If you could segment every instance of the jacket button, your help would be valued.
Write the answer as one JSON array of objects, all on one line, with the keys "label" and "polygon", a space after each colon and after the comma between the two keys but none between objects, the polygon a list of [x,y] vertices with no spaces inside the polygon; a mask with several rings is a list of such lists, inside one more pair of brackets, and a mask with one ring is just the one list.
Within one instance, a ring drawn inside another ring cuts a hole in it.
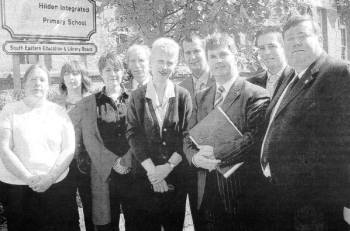
[{"label": "jacket button", "polygon": [[168,129],[164,128],[163,131],[166,132],[167,130]]},{"label": "jacket button", "polygon": [[121,135],[122,134],[118,134],[119,138]]},{"label": "jacket button", "polygon": [[166,144],[166,142],[161,143],[165,146]]}]

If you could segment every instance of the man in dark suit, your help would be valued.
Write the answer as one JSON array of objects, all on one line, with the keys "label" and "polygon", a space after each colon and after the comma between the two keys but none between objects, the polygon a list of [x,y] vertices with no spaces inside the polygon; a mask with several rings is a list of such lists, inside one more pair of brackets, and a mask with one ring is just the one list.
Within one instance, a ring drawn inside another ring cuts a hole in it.
[{"label": "man in dark suit", "polygon": [[[216,80],[216,84],[196,94],[194,101],[192,116],[190,117],[189,130],[209,114],[214,108],[220,106],[230,119],[242,133],[242,137],[235,140],[229,144],[223,147],[220,155],[214,155],[212,147],[206,145],[202,146],[196,147],[187,134],[184,140],[184,151],[191,165],[196,167],[198,175],[198,195],[197,208],[199,208],[199,216],[200,220],[198,230],[246,230],[247,226],[254,224],[255,212],[247,203],[249,201],[258,201],[253,199],[254,183],[254,179],[249,178],[249,171],[254,158],[259,162],[258,154],[250,153],[255,136],[259,133],[269,101],[269,95],[267,90],[252,84],[239,76],[236,57],[237,51],[233,38],[225,34],[213,34],[207,42],[206,49],[210,70]],[[221,162],[228,164],[244,163],[238,170],[226,179],[222,174],[215,170],[216,165]]]},{"label": "man in dark suit", "polygon": [[287,63],[285,56],[284,50],[284,46],[281,29],[278,27],[268,27],[260,33],[257,38],[258,53],[262,63],[266,66],[267,70],[247,80],[252,83],[260,86],[268,90],[272,99],[283,81],[284,81],[286,77],[293,73],[294,71]]},{"label": "man in dark suit", "polygon": [[203,89],[212,85],[215,81],[213,77],[210,73],[209,68],[205,54],[205,40],[200,38],[196,35],[189,35],[183,39],[182,43],[182,47],[183,57],[186,64],[190,69],[192,74],[180,83],[179,85],[183,87],[190,92],[192,99],[193,99],[195,94],[199,91]]},{"label": "man in dark suit", "polygon": [[350,106],[350,74],[349,63],[331,58],[322,49],[322,35],[318,23],[305,16],[299,16],[290,19],[283,28],[286,55],[288,62],[296,71],[297,75],[289,77],[275,95],[280,99],[271,103],[267,111],[267,116],[269,123],[263,142],[261,153],[261,159],[264,175],[270,179],[270,190],[271,201],[269,209],[272,218],[269,230],[349,230],[349,226],[344,220],[348,219],[350,200],[349,166],[350,158]]}]

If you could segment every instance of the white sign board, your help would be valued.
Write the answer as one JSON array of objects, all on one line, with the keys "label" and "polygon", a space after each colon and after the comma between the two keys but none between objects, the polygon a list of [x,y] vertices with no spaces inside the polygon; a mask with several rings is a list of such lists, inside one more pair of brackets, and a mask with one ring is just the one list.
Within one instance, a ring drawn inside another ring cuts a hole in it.
[{"label": "white sign board", "polygon": [[2,25],[4,29],[8,30],[13,38],[41,38],[56,39],[89,40],[92,34],[96,32],[96,5],[94,1],[90,0],[1,0],[2,17]]},{"label": "white sign board", "polygon": [[97,51],[97,47],[92,43],[74,43],[42,42],[12,41],[8,41],[3,44],[3,48],[4,52],[9,55],[20,54],[27,54],[44,55],[48,54],[49,55],[74,55],[91,54],[95,54]]}]

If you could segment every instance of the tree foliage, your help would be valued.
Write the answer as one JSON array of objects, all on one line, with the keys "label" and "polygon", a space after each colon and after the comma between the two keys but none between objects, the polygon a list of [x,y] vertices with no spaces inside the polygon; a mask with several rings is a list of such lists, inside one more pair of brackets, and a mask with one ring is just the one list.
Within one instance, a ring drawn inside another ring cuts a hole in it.
[{"label": "tree foliage", "polygon": [[346,23],[350,23],[350,0],[336,0],[333,6],[336,8],[341,20]]},{"label": "tree foliage", "polygon": [[126,16],[125,22],[125,26],[132,28],[134,32],[130,34],[120,48],[123,49],[134,43],[143,43],[149,45],[157,38],[162,36],[171,37],[177,41],[191,33],[197,33],[203,36],[216,32],[227,32],[233,36],[237,36],[241,33],[245,35],[245,45],[240,45],[239,50],[244,53],[246,58],[257,59],[254,50],[255,35],[264,26],[272,23],[277,24],[281,23],[297,8],[298,0],[97,0],[99,6],[98,10],[103,10],[104,6],[116,5],[117,14]]}]

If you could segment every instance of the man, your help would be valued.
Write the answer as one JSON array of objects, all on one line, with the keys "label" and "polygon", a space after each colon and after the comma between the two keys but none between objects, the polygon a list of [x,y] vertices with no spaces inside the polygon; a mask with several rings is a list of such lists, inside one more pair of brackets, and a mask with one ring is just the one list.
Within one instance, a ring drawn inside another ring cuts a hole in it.
[{"label": "man", "polygon": [[183,87],[189,91],[191,96],[193,100],[195,94],[199,91],[205,88],[210,86],[214,83],[214,79],[211,75],[209,71],[209,67],[205,55],[205,40],[202,39],[195,35],[191,35],[184,38],[182,42],[182,48],[184,60],[187,66],[190,68],[192,75],[181,82],[179,85]]},{"label": "man", "polygon": [[144,45],[139,45],[135,44],[130,47],[129,48],[126,55],[126,63],[127,61],[129,71],[132,77],[128,82],[124,83],[124,87],[130,91],[133,91],[142,86],[147,84],[150,78],[149,68],[150,58],[150,50],[148,46]]},{"label": "man", "polygon": [[259,54],[261,61],[267,68],[267,71],[247,80],[252,83],[260,86],[268,90],[270,94],[271,99],[273,98],[274,94],[278,89],[281,84],[285,78],[293,74],[294,70],[287,64],[284,51],[284,45],[283,41],[282,34],[279,28],[275,27],[267,27],[257,38],[258,54]]},{"label": "man", "polygon": [[[220,106],[230,119],[242,133],[242,137],[237,139],[225,147],[221,147],[222,151],[220,155],[214,155],[212,147],[206,145],[202,146],[196,147],[187,134],[184,140],[184,150],[190,164],[197,167],[198,179],[198,197],[197,206],[199,209],[199,216],[200,220],[198,230],[244,230],[248,224],[247,219],[255,217],[254,209],[249,209],[247,201],[256,201],[250,193],[254,191],[254,180],[249,178],[249,171],[251,164],[258,155],[253,156],[250,151],[256,135],[261,128],[262,123],[269,100],[269,95],[267,90],[252,84],[240,77],[238,72],[236,56],[237,52],[234,40],[226,34],[213,34],[207,42],[206,49],[210,70],[215,79],[216,83],[210,87],[196,94],[194,101],[193,110],[189,124],[189,130],[193,127],[210,113],[215,107]],[[221,162],[225,162],[229,164],[244,163],[236,172],[226,179],[218,171],[214,170],[216,165]],[[253,225],[254,221],[250,223]]]},{"label": "man", "polygon": [[275,95],[280,99],[272,103],[267,111],[267,116],[270,120],[261,150],[261,159],[264,175],[270,178],[271,193],[271,203],[269,210],[272,216],[272,223],[269,230],[349,230],[349,226],[344,220],[343,213],[347,213],[350,205],[349,163],[350,139],[350,106],[350,75],[349,64],[329,57],[322,49],[322,35],[318,23],[305,16],[299,16],[290,19],[283,28],[286,55],[288,62],[296,71],[297,75],[289,77]]},{"label": "man", "polygon": [[[194,101],[194,96],[198,91],[202,90],[207,87],[211,86],[215,81],[209,71],[209,67],[207,61],[205,53],[205,40],[200,38],[196,35],[189,35],[184,38],[182,42],[182,47],[183,57],[186,64],[190,69],[193,74],[184,80],[178,85],[189,91],[191,97]],[[195,230],[198,230],[198,221],[199,223],[197,204],[197,172],[196,168],[192,166],[189,173],[189,185],[188,192],[192,218]]]}]

